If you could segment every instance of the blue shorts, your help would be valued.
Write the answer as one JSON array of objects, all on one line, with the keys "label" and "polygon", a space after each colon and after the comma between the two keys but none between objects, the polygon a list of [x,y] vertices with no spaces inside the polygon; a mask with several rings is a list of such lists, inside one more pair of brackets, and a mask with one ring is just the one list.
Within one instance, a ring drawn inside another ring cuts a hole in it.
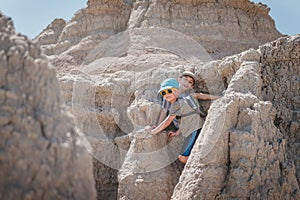
[{"label": "blue shorts", "polygon": [[201,129],[200,127],[200,129],[193,131],[186,139],[183,145],[181,153],[182,152],[184,152],[180,154],[183,156],[189,156],[194,145],[200,133]]}]

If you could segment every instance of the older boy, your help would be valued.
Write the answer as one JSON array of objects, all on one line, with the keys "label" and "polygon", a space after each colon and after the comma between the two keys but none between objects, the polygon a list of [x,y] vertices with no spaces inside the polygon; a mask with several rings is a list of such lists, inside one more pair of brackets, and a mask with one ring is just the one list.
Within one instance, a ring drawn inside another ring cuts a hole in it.
[{"label": "older boy", "polygon": [[168,116],[155,128],[148,127],[144,128],[150,133],[153,134],[157,134],[165,129],[172,123],[175,118],[180,119],[179,126],[178,130],[169,134],[173,135],[177,135],[181,132],[185,138],[186,136],[186,141],[183,147],[181,155],[179,155],[179,159],[182,163],[186,163],[189,156],[192,148],[197,138],[200,133],[204,121],[196,111],[191,107],[187,101],[191,102],[195,105],[197,105],[197,101],[193,97],[189,95],[185,97],[180,97],[179,82],[175,79],[170,78],[163,81],[161,84],[160,90],[158,92],[162,95],[165,100],[171,104]]},{"label": "older boy", "polygon": [[185,96],[191,94],[195,99],[202,100],[215,100],[219,98],[219,96],[207,94],[201,93],[194,93],[193,91],[196,81],[195,74],[189,71],[185,71],[180,75],[179,79],[180,89],[185,95]]}]

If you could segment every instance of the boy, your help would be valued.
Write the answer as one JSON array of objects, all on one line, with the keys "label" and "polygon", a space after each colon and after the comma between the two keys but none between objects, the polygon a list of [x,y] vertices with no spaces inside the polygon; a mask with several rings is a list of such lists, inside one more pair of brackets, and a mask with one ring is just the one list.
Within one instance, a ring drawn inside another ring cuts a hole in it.
[{"label": "boy", "polygon": [[202,100],[215,100],[219,98],[219,96],[212,95],[208,94],[200,93],[194,93],[193,91],[196,81],[195,75],[191,72],[189,71],[185,71],[180,75],[179,82],[180,86],[180,90],[186,95],[187,95],[191,94],[195,99]]},{"label": "boy", "polygon": [[172,123],[175,118],[180,119],[179,125],[179,129],[175,131],[169,133],[171,137],[182,133],[184,137],[186,137],[187,144],[183,146],[183,150],[179,158],[180,162],[186,163],[189,156],[192,148],[197,138],[200,133],[204,121],[196,111],[187,103],[187,99],[195,105],[197,105],[197,101],[193,97],[189,95],[185,97],[180,97],[179,82],[175,79],[171,78],[163,81],[161,84],[160,90],[158,92],[162,95],[165,100],[171,104],[167,118],[160,123],[156,128],[147,127],[145,128],[149,133],[153,134],[157,134],[165,129]]}]

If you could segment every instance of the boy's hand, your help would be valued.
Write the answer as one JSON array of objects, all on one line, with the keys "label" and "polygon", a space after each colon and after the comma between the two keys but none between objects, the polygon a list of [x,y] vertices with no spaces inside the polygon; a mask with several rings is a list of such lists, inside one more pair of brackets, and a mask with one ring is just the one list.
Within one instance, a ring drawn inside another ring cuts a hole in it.
[{"label": "boy's hand", "polygon": [[147,126],[144,128],[148,133],[153,134],[152,132],[153,128],[154,127],[148,126]]},{"label": "boy's hand", "polygon": [[168,137],[173,137],[179,135],[179,131],[173,132],[175,131],[172,131],[168,132]]}]

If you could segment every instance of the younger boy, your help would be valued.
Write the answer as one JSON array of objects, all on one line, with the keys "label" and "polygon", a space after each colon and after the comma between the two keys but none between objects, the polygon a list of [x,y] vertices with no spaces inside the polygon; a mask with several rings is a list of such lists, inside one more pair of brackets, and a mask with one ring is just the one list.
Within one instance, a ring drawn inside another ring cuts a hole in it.
[{"label": "younger boy", "polygon": [[171,78],[163,81],[161,84],[160,90],[158,92],[162,95],[165,100],[171,104],[168,116],[155,128],[148,127],[144,128],[150,133],[153,134],[157,134],[165,129],[172,123],[175,118],[179,119],[179,129],[170,133],[173,136],[182,133],[186,140],[187,144],[183,146],[182,152],[179,156],[179,160],[183,163],[186,163],[189,156],[192,148],[197,138],[200,133],[204,120],[200,116],[187,102],[187,98],[189,98],[189,102],[193,102],[193,104],[197,105],[197,102],[192,96],[180,97],[179,82],[175,79]]}]

